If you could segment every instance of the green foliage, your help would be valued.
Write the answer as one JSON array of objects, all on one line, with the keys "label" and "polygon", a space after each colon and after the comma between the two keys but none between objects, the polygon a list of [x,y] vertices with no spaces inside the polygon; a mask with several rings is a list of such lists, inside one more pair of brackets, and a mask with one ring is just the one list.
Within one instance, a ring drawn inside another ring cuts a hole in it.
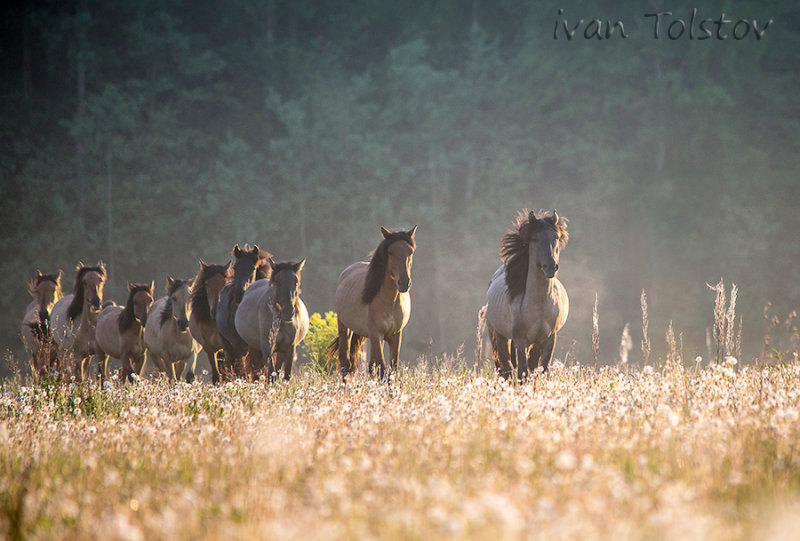
[{"label": "green foliage", "polygon": [[323,352],[328,345],[338,336],[338,323],[336,313],[330,311],[325,313],[324,317],[318,313],[314,313],[310,316],[308,332],[302,343],[302,347],[310,362],[312,367],[317,371],[321,373],[328,373],[328,365],[327,360]]}]

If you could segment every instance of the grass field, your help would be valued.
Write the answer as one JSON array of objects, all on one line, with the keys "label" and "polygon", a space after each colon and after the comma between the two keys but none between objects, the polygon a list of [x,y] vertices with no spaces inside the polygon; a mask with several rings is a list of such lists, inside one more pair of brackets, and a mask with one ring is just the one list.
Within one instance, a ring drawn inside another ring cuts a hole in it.
[{"label": "grass field", "polygon": [[347,385],[305,370],[289,383],[170,384],[162,380],[104,387],[5,381],[0,406],[0,537],[8,539],[494,539],[797,539],[800,526],[800,364],[788,363],[765,367],[741,367],[730,362],[704,367],[669,363],[660,367],[595,369],[558,363],[523,386],[498,380],[488,368],[473,369],[461,358],[449,358],[403,370],[391,386],[357,377]]}]

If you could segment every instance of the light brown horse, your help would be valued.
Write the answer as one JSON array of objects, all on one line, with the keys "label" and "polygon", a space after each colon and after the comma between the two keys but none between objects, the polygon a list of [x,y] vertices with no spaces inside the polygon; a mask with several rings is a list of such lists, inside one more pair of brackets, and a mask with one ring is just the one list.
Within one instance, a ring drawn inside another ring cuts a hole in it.
[{"label": "light brown horse", "polygon": [[102,379],[107,378],[108,355],[118,359],[122,362],[122,380],[128,382],[132,382],[134,373],[140,377],[146,361],[145,345],[143,339],[143,330],[146,325],[148,311],[153,301],[153,284],[137,284],[128,282],[128,297],[124,308],[112,302],[106,303],[98,316],[96,331],[96,337],[98,368],[98,376]]},{"label": "light brown horse", "polygon": [[170,379],[177,380],[188,366],[185,377],[186,382],[193,382],[196,360],[197,344],[189,331],[190,297],[191,280],[174,279],[168,275],[165,296],[154,301],[148,313],[147,319],[149,323],[144,329],[144,339],[148,354],[158,369],[167,374]]},{"label": "light brown horse", "polygon": [[486,319],[497,369],[502,377],[508,378],[515,366],[520,379],[526,378],[529,371],[541,366],[546,371],[552,357],[556,342],[557,333],[566,321],[569,309],[569,300],[565,289],[558,279],[560,252],[568,243],[567,219],[558,215],[556,211],[546,215],[524,210],[518,214],[513,228],[504,235],[501,242],[501,256],[503,263],[493,275],[488,286]]},{"label": "light brown horse", "polygon": [[73,361],[73,369],[76,376],[83,380],[86,362],[95,352],[95,330],[97,318],[100,308],[105,280],[105,267],[101,261],[95,266],[78,265],[77,272],[72,293],[61,298],[54,306],[51,312],[50,325],[53,339],[63,354]]},{"label": "light brown horse", "polygon": [[373,253],[370,262],[356,262],[341,273],[335,294],[334,306],[338,316],[338,337],[327,347],[328,356],[338,350],[339,368],[343,378],[355,370],[357,356],[365,337],[370,339],[370,352],[369,371],[371,375],[376,366],[381,379],[387,377],[383,351],[384,341],[388,342],[390,353],[390,367],[393,372],[397,369],[402,332],[410,317],[411,309],[410,287],[413,256],[415,249],[416,224],[411,230],[393,232],[381,227],[383,239]]},{"label": "light brown horse", "polygon": [[42,274],[39,270],[35,277],[28,282],[29,292],[34,299],[28,304],[21,326],[21,335],[25,348],[29,355],[32,373],[44,376],[50,369],[54,369],[57,358],[56,349],[52,341],[50,326],[50,314],[54,305],[61,297],[61,279],[62,273],[59,269],[58,273]]},{"label": "light brown horse", "polygon": [[[289,380],[297,346],[303,339],[308,331],[309,321],[308,311],[300,296],[301,271],[305,263],[305,259],[299,262],[286,262],[276,263],[270,258],[271,278],[254,281],[245,291],[235,315],[235,324],[238,335],[247,343],[250,361],[249,371],[251,378],[255,377],[266,367],[269,378],[283,370],[284,379]],[[277,314],[278,321],[272,319]]]},{"label": "light brown horse", "polygon": [[219,301],[220,292],[226,284],[231,263],[230,261],[225,265],[207,264],[201,260],[201,268],[194,280],[191,290],[189,327],[191,334],[204,350],[211,367],[213,383],[218,383],[220,379],[219,367],[225,365],[225,361],[218,358],[217,353],[223,350],[223,340],[217,328],[216,321],[216,311]]}]

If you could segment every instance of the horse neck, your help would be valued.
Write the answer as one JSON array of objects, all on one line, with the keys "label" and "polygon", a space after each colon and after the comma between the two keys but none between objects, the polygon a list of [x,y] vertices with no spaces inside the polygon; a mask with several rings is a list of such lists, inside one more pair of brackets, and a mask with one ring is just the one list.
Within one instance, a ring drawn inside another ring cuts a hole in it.
[{"label": "horse neck", "polygon": [[387,264],[380,290],[375,298],[379,298],[387,302],[392,303],[396,302],[399,297],[400,293],[394,281],[391,277],[391,272]]},{"label": "horse neck", "polygon": [[556,278],[547,278],[542,271],[537,265],[531,254],[528,267],[528,273],[526,279],[526,289],[525,296],[531,299],[542,299],[548,296],[556,286]]}]

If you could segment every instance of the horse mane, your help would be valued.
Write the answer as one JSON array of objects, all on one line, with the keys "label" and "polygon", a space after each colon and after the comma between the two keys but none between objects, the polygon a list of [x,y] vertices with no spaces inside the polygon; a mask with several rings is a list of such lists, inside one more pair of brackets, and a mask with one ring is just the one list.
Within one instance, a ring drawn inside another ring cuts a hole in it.
[{"label": "horse mane", "polygon": [[166,323],[172,316],[173,303],[171,296],[174,293],[190,280],[175,279],[173,282],[171,288],[168,284],[166,291],[167,300],[163,309],[159,316],[159,324],[162,325]]},{"label": "horse mane", "polygon": [[83,279],[86,274],[93,271],[98,273],[101,277],[105,278],[105,267],[102,262],[95,266],[89,266],[79,265],[78,267],[73,289],[74,296],[67,310],[67,318],[74,321],[81,315],[83,307],[83,298],[85,290]]},{"label": "horse mane", "polygon": [[362,302],[367,305],[376,297],[381,288],[386,270],[389,246],[395,242],[401,240],[410,244],[413,250],[416,247],[414,238],[407,231],[397,231],[386,236],[376,249],[372,252],[362,295]]},{"label": "horse mane", "polygon": [[500,245],[500,254],[505,266],[506,283],[510,300],[525,292],[529,263],[529,240],[531,235],[543,228],[550,227],[559,233],[559,248],[565,247],[568,241],[567,219],[563,217],[553,220],[557,213],[540,211],[536,212],[524,209],[517,214],[512,228],[503,235]]},{"label": "horse mane", "polygon": [[55,299],[62,297],[61,282],[62,271],[61,273],[60,269],[57,273],[43,274],[37,272],[37,276],[28,280],[29,292],[33,295],[37,287],[44,281],[49,281],[55,284]]},{"label": "horse mane", "polygon": [[135,318],[133,300],[136,294],[144,290],[152,295],[151,284],[132,284],[129,288],[129,292],[125,307],[119,318],[118,323],[120,334],[122,334],[129,330],[135,322]]},{"label": "horse mane", "polygon": [[223,265],[212,264],[210,265],[202,265],[200,270],[193,281],[190,297],[190,305],[192,313],[200,320],[205,323],[214,322],[210,315],[208,298],[205,286],[207,280],[212,277],[218,274],[223,275],[228,281],[228,265]]},{"label": "horse mane", "polygon": [[272,268],[269,263],[269,259],[273,255],[263,250],[260,250],[258,256],[258,260],[256,264],[255,273],[255,280],[266,279],[271,279],[272,272]]}]

